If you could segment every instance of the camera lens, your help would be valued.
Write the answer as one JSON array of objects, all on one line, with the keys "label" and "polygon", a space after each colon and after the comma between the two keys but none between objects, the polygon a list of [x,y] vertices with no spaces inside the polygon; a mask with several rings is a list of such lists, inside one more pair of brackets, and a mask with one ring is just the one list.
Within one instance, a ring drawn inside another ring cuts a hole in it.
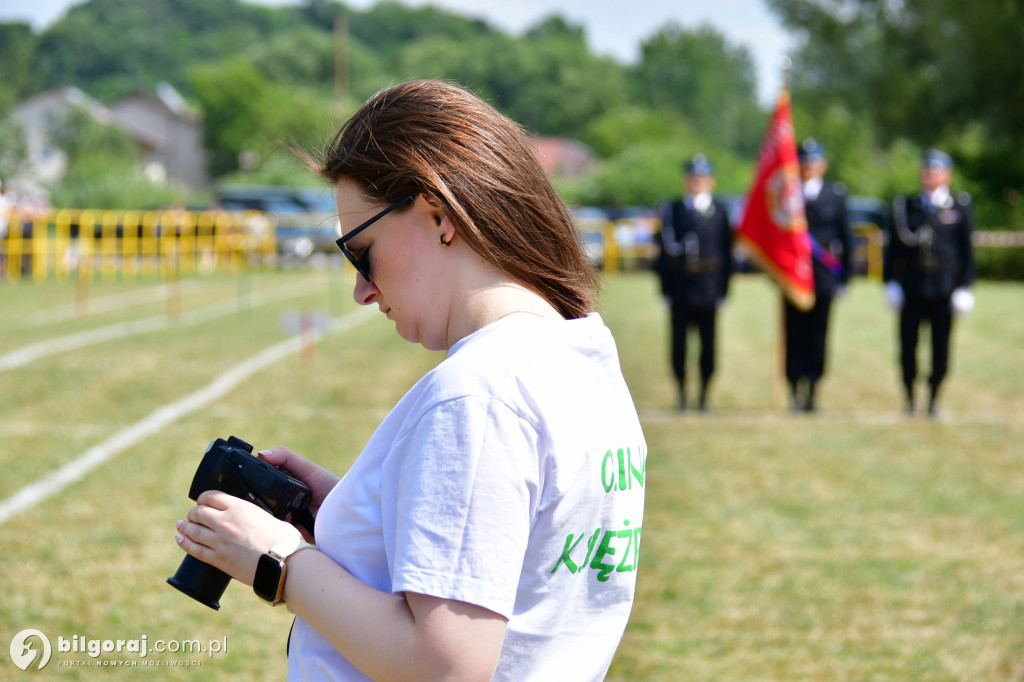
[{"label": "camera lens", "polygon": [[167,583],[199,602],[215,610],[220,610],[219,599],[223,594],[231,580],[230,576],[222,571],[189,555],[184,558],[174,576],[167,579]]}]

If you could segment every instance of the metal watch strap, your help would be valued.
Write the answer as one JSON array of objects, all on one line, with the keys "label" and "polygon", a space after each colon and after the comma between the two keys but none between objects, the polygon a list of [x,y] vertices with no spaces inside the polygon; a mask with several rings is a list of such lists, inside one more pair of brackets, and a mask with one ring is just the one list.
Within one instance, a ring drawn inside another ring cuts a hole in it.
[{"label": "metal watch strap", "polygon": [[271,548],[267,553],[280,560],[284,561],[293,554],[303,549],[316,549],[315,545],[311,544],[300,538],[298,541],[290,540],[279,544]]}]

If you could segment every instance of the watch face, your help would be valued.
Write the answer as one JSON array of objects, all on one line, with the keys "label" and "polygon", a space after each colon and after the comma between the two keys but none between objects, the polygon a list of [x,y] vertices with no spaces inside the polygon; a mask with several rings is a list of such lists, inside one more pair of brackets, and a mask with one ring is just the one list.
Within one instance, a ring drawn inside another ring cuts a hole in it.
[{"label": "watch face", "polygon": [[258,596],[269,602],[275,602],[279,597],[278,589],[280,585],[284,567],[284,562],[279,560],[268,554],[260,555],[254,578],[253,589]]}]

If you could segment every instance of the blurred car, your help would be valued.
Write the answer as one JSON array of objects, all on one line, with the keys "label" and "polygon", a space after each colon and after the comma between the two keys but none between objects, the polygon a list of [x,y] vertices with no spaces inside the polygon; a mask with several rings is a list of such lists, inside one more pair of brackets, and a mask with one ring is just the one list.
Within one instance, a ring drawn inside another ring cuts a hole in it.
[{"label": "blurred car", "polygon": [[621,269],[648,269],[652,266],[658,254],[657,236],[661,229],[660,216],[657,210],[647,206],[618,207],[613,213],[614,229]]},{"label": "blurred car", "polygon": [[226,186],[218,189],[217,198],[220,208],[230,211],[258,211],[267,214],[275,226],[275,238],[278,255],[286,259],[306,259],[317,253],[333,254],[338,252],[335,242],[340,237],[340,227],[333,192],[330,188],[301,188],[266,186]]},{"label": "blurred car", "polygon": [[851,226],[861,225],[880,229],[884,229],[889,220],[891,213],[891,208],[888,202],[872,197],[852,195],[848,198],[847,207]]},{"label": "blurred car", "polygon": [[605,237],[607,229],[610,223],[604,211],[600,208],[584,206],[572,207],[570,211],[582,239],[588,260],[592,266],[599,269],[603,267],[605,254]]},{"label": "blurred car", "polygon": [[881,277],[882,257],[885,231],[891,220],[891,207],[889,203],[878,198],[861,196],[849,196],[847,202],[848,217],[853,237],[853,260],[854,274]]}]

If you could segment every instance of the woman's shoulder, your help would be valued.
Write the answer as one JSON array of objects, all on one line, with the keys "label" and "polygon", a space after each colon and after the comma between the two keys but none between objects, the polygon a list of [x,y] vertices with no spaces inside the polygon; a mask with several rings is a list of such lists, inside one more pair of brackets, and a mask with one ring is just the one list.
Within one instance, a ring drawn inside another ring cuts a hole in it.
[{"label": "woman's shoulder", "polygon": [[520,389],[533,377],[584,371],[592,364],[592,358],[615,352],[610,335],[597,314],[571,321],[547,319],[523,314],[506,316],[463,339],[450,349],[447,357],[423,377],[420,389],[447,394],[469,393],[500,394],[512,388]]}]

